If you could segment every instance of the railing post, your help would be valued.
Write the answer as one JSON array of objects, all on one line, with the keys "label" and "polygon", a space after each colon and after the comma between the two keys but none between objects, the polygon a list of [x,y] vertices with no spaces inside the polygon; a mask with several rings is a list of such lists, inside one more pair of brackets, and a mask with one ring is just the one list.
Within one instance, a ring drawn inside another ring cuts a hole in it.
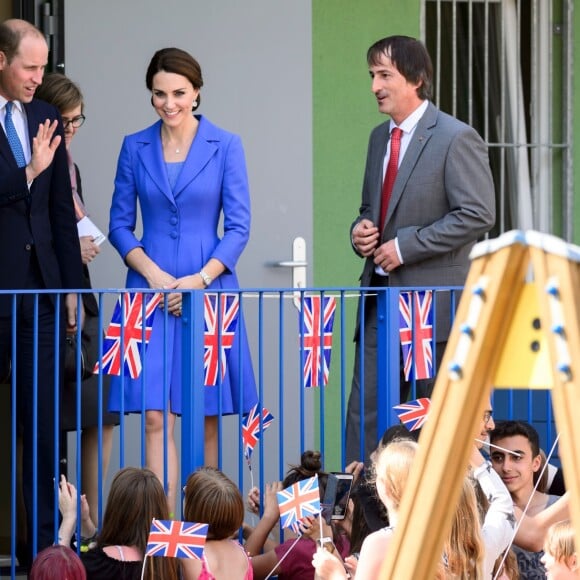
[{"label": "railing post", "polygon": [[205,421],[204,370],[204,291],[183,292],[182,322],[183,326],[182,335],[182,418],[181,471],[182,488],[189,474],[204,463],[204,425]]},{"label": "railing post", "polygon": [[387,428],[391,425],[399,423],[397,416],[392,407],[400,402],[400,364],[399,341],[399,311],[398,306],[399,288],[377,288],[377,403],[378,407],[377,420],[377,432],[379,440]]}]

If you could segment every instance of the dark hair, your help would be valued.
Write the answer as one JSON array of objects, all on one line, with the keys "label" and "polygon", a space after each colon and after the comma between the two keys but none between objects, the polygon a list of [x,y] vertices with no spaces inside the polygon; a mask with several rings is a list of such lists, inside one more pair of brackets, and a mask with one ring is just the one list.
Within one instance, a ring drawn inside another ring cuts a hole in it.
[{"label": "dark hair", "polygon": [[397,35],[384,38],[374,43],[367,51],[367,62],[369,66],[378,64],[383,56],[389,57],[394,66],[409,83],[421,83],[417,90],[417,94],[420,99],[432,99],[433,68],[431,59],[423,43],[412,37]]},{"label": "dark hair", "polygon": [[[154,472],[146,468],[127,467],[120,470],[115,476],[112,481],[103,518],[102,528],[97,540],[98,546],[120,545],[135,546],[145,555],[147,541],[153,519],[169,520],[169,510],[166,496],[162,484]],[[150,558],[147,564],[147,578],[177,578],[177,564],[173,558]]]},{"label": "dark hair", "polygon": [[[362,486],[358,481],[351,494],[351,498],[353,502],[352,523],[350,537],[350,549],[351,553],[360,553],[363,541],[369,534],[375,530],[370,527],[366,516],[365,507],[368,504],[363,500],[371,498],[371,501],[377,501],[373,506],[377,508],[377,517],[379,518],[386,513],[386,510],[381,502],[377,499],[375,500],[369,488],[366,496],[361,496]],[[388,525],[388,516],[385,521],[381,519],[381,527]]]},{"label": "dark hair", "polygon": [[69,547],[61,545],[54,545],[46,548],[37,554],[30,570],[29,577],[32,580],[50,580],[57,578],[64,580],[87,580],[85,568],[76,552]]},{"label": "dark hair", "polygon": [[[162,71],[177,74],[186,77],[191,83],[195,89],[200,89],[203,85],[203,81],[201,68],[197,60],[185,51],[177,48],[164,48],[157,51],[152,58],[148,67],[146,75],[146,87],[151,91],[153,87],[153,78],[157,73]],[[196,110],[199,106],[201,102],[201,95],[197,96],[197,105],[191,110]]]},{"label": "dark hair", "polygon": [[221,471],[212,467],[203,467],[188,476],[185,488],[184,520],[191,522],[209,523],[207,540],[222,540],[230,537],[238,531],[244,521],[244,502],[238,487],[234,482]]},{"label": "dark hair", "polygon": [[302,453],[300,465],[291,465],[282,483],[284,489],[298,482],[318,475],[320,497],[323,498],[325,492],[328,474],[322,470],[321,452],[317,451],[307,450]]},{"label": "dark hair", "polygon": [[518,435],[525,437],[529,441],[533,458],[540,454],[540,445],[538,432],[536,430],[532,425],[524,421],[512,420],[507,420],[505,421],[498,421],[495,425],[495,429],[491,430],[489,436],[492,443],[497,440]]},{"label": "dark hair", "polygon": [[78,85],[66,76],[60,73],[48,73],[44,75],[42,84],[35,90],[35,97],[50,103],[56,107],[61,114],[74,108],[80,105],[82,113],[84,108],[84,102],[82,93]]},{"label": "dark hair", "polygon": [[0,51],[4,53],[9,65],[16,54],[17,54],[22,40],[25,36],[30,35],[45,39],[43,33],[30,23],[26,21],[18,19],[10,19],[0,23]]},{"label": "dark hair", "polygon": [[380,441],[379,446],[383,447],[387,445],[391,442],[395,440],[407,439],[409,440],[418,441],[420,429],[415,430],[411,431],[404,425],[400,424],[396,424],[386,429]]}]

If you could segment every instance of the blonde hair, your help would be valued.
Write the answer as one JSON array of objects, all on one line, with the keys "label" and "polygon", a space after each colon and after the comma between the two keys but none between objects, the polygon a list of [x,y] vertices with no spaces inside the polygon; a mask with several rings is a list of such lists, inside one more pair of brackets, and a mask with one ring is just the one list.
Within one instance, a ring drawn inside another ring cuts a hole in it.
[{"label": "blonde hair", "polygon": [[574,530],[571,524],[570,520],[564,520],[551,525],[547,532],[544,547],[544,551],[554,557],[556,561],[565,563],[568,566],[568,560],[576,554]]},{"label": "blonde hair", "polygon": [[467,476],[464,480],[458,505],[453,518],[452,525],[449,535],[444,544],[444,551],[447,571],[447,575],[456,578],[483,578],[483,565],[485,553],[485,547],[482,535],[475,491],[470,480]]},{"label": "blonde hair", "polygon": [[417,443],[413,441],[400,439],[402,440],[394,440],[380,450],[374,468],[374,480],[378,491],[382,490],[390,501],[390,507],[396,510],[400,509],[399,508],[403,493],[406,486],[410,469],[418,447]]}]

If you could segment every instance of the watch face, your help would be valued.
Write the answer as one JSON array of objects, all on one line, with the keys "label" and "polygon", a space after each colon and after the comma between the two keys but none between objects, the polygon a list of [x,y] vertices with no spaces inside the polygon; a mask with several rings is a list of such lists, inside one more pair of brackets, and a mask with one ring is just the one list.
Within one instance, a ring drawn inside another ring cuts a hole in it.
[{"label": "watch face", "polygon": [[209,286],[211,284],[212,280],[212,279],[205,271],[201,270],[199,273],[202,279],[205,286]]}]

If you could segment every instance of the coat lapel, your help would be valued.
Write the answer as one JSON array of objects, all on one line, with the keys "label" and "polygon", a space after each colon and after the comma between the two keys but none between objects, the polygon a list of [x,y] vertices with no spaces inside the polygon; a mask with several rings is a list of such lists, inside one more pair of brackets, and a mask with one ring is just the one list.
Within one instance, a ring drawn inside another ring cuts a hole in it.
[{"label": "coat lapel", "polygon": [[143,133],[138,151],[139,157],[149,175],[166,197],[174,204],[176,198],[200,172],[216,152],[219,141],[219,134],[210,123],[201,116],[198,130],[178,178],[174,191],[172,192],[168,179],[163,156],[161,141],[161,120]]},{"label": "coat lapel", "polygon": [[434,105],[430,103],[422,118],[419,121],[416,128],[397,173],[397,176],[393,188],[385,222],[385,224],[389,222],[398,203],[404,191],[407,182],[410,177],[419,158],[432,133],[432,129],[436,123],[438,111]]},{"label": "coat lapel", "polygon": [[164,162],[161,141],[161,120],[150,127],[143,133],[139,142],[140,146],[137,150],[137,154],[143,165],[150,177],[169,200],[174,203],[173,195],[170,187]]},{"label": "coat lapel", "polygon": [[175,188],[174,196],[177,197],[198,175],[217,152],[220,140],[219,134],[215,129],[213,125],[200,115],[198,129],[189,151],[183,168],[179,175]]}]

